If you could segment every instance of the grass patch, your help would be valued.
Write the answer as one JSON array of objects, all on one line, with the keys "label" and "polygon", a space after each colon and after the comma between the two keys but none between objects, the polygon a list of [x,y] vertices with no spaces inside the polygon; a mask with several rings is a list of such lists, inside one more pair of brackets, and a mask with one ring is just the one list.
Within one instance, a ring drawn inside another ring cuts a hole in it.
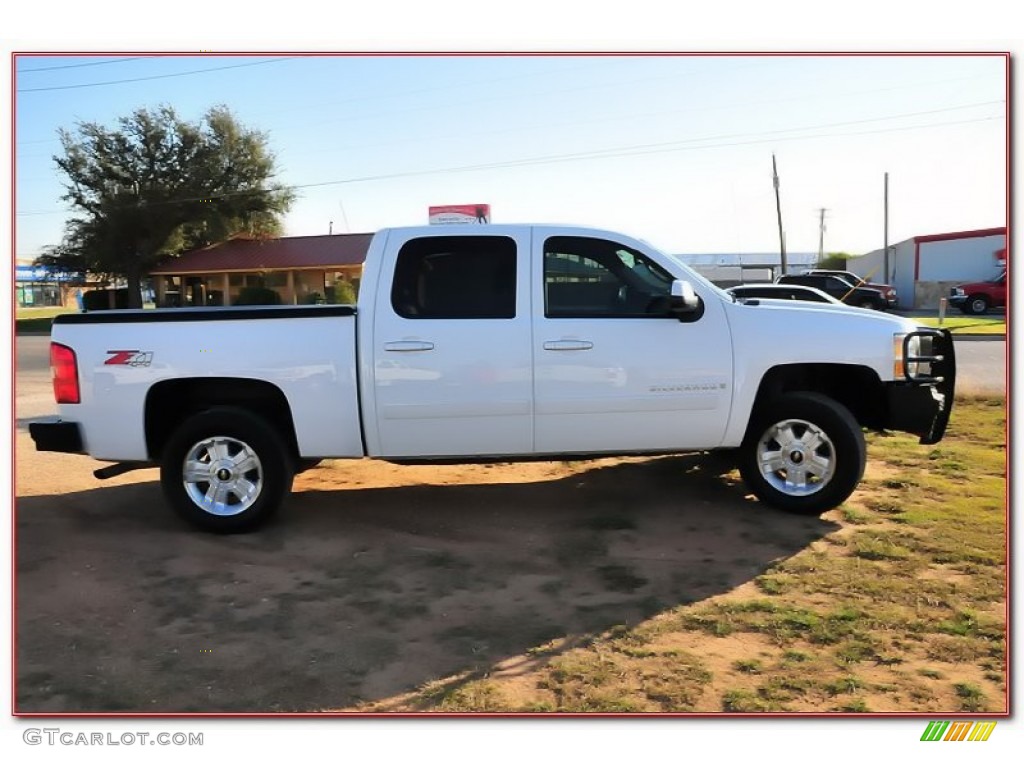
[{"label": "grass patch", "polygon": [[52,326],[53,318],[62,314],[73,313],[78,310],[60,307],[20,308],[16,309],[15,326],[17,333],[34,332],[50,332]]},{"label": "grass patch", "polygon": [[[1005,708],[1006,632],[1006,402],[999,396],[957,397],[946,438],[936,446],[921,446],[913,436],[887,433],[867,435],[870,466],[861,490],[838,510],[823,517],[820,536],[803,549],[768,561],[746,550],[727,555],[760,568],[756,577],[733,592],[669,606],[655,604],[660,595],[628,566],[609,564],[609,539],[633,526],[632,516],[595,516],[560,539],[551,554],[559,565],[594,574],[606,588],[651,600],[650,618],[635,625],[607,627],[591,636],[557,641],[529,657],[536,666],[508,682],[500,674],[460,683],[421,703],[418,708],[453,711],[586,712],[981,712]],[[578,612],[570,582],[554,576],[541,591]],[[523,649],[566,634],[553,626],[544,638],[520,644]],[[512,633],[514,625],[488,628],[490,639]],[[457,564],[434,562],[442,572],[457,570]],[[714,558],[692,564],[707,571]],[[641,529],[645,520],[637,513],[634,524]]]},{"label": "grass patch", "polygon": [[979,712],[984,710],[986,706],[986,702],[985,697],[981,689],[971,683],[959,682],[953,686],[956,695],[960,701],[961,707],[961,711],[972,712]]},{"label": "grass patch", "polygon": [[958,314],[947,314],[942,324],[939,325],[938,315],[914,317],[910,319],[923,326],[948,329],[955,335],[988,334],[1006,334],[1006,325],[1005,316],[1000,315],[978,316],[965,316]]}]

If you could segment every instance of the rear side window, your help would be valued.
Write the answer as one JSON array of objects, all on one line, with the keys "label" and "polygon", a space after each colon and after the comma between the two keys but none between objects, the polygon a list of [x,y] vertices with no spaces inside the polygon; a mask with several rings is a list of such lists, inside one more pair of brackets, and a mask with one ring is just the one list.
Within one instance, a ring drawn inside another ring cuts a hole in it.
[{"label": "rear side window", "polygon": [[398,255],[392,286],[392,307],[399,316],[412,319],[511,319],[515,317],[516,291],[516,244],[511,238],[496,236],[438,236],[413,239],[404,245]]}]

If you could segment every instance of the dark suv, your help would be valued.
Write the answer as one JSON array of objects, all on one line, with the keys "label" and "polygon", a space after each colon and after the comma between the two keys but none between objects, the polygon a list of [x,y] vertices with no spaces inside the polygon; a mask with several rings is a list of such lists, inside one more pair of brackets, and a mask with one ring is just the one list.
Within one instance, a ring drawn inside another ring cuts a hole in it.
[{"label": "dark suv", "polygon": [[829,275],[842,278],[854,286],[859,287],[872,288],[880,291],[883,295],[889,307],[895,307],[898,302],[896,288],[888,284],[872,282],[853,273],[845,270],[811,269],[804,274],[817,275]]},{"label": "dark suv", "polygon": [[874,288],[856,287],[841,277],[830,275],[818,275],[804,274],[802,275],[783,275],[778,278],[775,283],[808,286],[821,290],[846,304],[861,307],[879,310],[884,310],[889,306],[882,292]]}]

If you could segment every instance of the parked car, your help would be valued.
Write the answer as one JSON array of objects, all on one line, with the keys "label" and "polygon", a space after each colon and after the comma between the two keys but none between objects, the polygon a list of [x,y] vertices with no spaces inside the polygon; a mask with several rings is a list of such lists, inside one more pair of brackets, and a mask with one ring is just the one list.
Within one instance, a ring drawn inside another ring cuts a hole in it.
[{"label": "parked car", "polygon": [[[94,471],[99,480],[146,466],[160,466],[163,490],[172,507],[196,526],[224,533],[252,530],[283,504],[295,474],[322,458],[371,456],[399,463],[479,462],[733,449],[746,485],[762,502],[790,512],[815,515],[841,504],[856,489],[866,467],[864,428],[909,431],[928,445],[942,440],[953,404],[955,352],[949,330],[921,329],[911,320],[827,303],[797,306],[797,302],[735,302],[678,260],[628,236],[596,229],[524,224],[397,228],[379,231],[370,242],[358,305],[231,307],[74,313],[57,316],[51,334],[51,371],[61,419],[32,422],[28,428],[38,450],[85,454],[118,463]],[[693,512],[697,503],[682,494],[679,508]]]},{"label": "parked car", "polygon": [[843,278],[830,275],[817,275],[803,274],[801,275],[783,275],[776,279],[776,284],[800,285],[816,288],[848,305],[878,310],[884,310],[888,308],[888,303],[882,292],[874,288],[856,287]]},{"label": "parked car", "polygon": [[977,315],[986,313],[990,308],[1006,306],[1006,273],[1004,269],[997,277],[990,281],[963,284],[951,288],[950,292],[949,303],[958,308],[964,313]]},{"label": "parked car", "polygon": [[897,303],[898,298],[896,288],[888,284],[870,282],[852,272],[843,270],[813,269],[808,271],[807,274],[818,275],[829,275],[842,278],[855,287],[859,287],[872,288],[880,291],[883,295],[889,307],[894,307]]},{"label": "parked car", "polygon": [[738,299],[774,299],[804,301],[820,303],[843,304],[839,300],[816,288],[806,286],[772,283],[748,284],[728,288],[726,292]]}]

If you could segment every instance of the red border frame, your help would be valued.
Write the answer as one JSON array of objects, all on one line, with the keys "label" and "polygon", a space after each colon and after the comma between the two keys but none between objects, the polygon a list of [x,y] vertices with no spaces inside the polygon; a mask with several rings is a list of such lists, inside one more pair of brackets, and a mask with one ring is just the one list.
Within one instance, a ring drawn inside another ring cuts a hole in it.
[{"label": "red border frame", "polygon": [[[11,223],[11,260],[15,255],[16,229],[14,182],[16,178],[16,66],[18,57],[30,58],[56,56],[149,56],[170,57],[199,56],[222,57],[259,56],[341,57],[473,57],[487,56],[528,57],[740,57],[798,58],[807,57],[1003,57],[1005,66],[1005,98],[1008,106],[1011,101],[1011,51],[819,51],[780,52],[764,51],[599,51],[589,50],[553,52],[522,50],[348,52],[316,51],[201,51],[11,51],[11,59]],[[11,642],[11,714],[23,718],[71,717],[77,719],[124,717],[133,718],[301,718],[344,717],[405,718],[454,717],[446,713],[356,713],[352,712],[278,713],[175,713],[105,712],[101,713],[19,712],[16,707],[16,656],[15,652],[16,602],[16,572],[14,552],[16,548],[16,462],[16,433],[12,428],[11,443],[12,515],[11,599],[12,609]],[[757,718],[908,718],[963,717],[963,712],[818,713],[765,713],[761,714],[709,712],[698,713],[466,713],[457,717],[580,718]],[[1011,716],[1009,683],[1012,679],[1011,636],[1011,578],[1010,555],[1011,523],[1009,508],[1011,478],[1006,464],[1006,640],[1007,656],[1005,709],[1000,712],[972,713],[978,718],[1007,718]],[[1012,111],[1006,112],[1006,221],[1011,222]],[[1011,348],[1006,345],[1007,456],[1011,456],[1012,413],[1009,408]],[[953,239],[950,235],[972,235],[968,232],[915,237],[915,264],[919,256],[920,241]],[[12,355],[16,355],[16,309],[12,301],[11,314]],[[11,424],[15,424],[15,387],[12,379]],[[1010,246],[1009,227],[997,228],[1006,235],[1007,254]],[[1007,300],[1006,320],[1010,323],[1010,304]]]}]

